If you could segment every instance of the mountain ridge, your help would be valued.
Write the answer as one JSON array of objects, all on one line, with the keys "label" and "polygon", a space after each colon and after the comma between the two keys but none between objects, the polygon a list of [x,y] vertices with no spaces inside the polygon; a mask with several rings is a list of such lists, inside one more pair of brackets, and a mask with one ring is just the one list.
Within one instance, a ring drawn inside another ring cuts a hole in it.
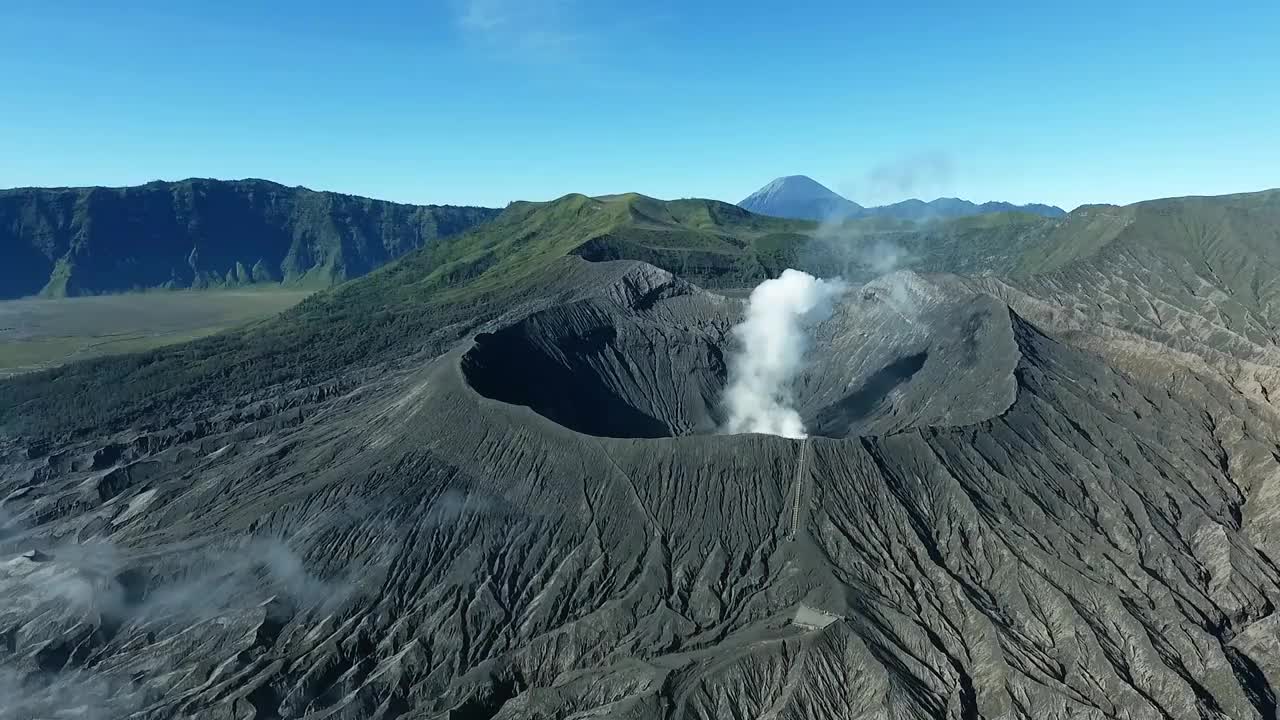
[{"label": "mountain ridge", "polygon": [[0,268],[0,297],[42,296],[55,297],[146,289],[228,287],[273,283],[305,287],[326,287],[360,275],[410,250],[496,217],[498,210],[457,206],[416,206],[283,185],[258,178],[232,181],[192,178],[176,182],[158,181],[130,187],[22,188],[0,190],[0,246],[16,260]]},{"label": "mountain ridge", "polygon": [[737,204],[760,214],[799,219],[825,221],[877,216],[921,222],[997,212],[1019,211],[1050,217],[1059,217],[1066,214],[1064,210],[1055,206],[1038,203],[1019,205],[1001,201],[990,201],[979,204],[953,197],[946,197],[928,201],[913,198],[882,206],[867,207],[843,197],[809,177],[800,175],[778,177]]}]

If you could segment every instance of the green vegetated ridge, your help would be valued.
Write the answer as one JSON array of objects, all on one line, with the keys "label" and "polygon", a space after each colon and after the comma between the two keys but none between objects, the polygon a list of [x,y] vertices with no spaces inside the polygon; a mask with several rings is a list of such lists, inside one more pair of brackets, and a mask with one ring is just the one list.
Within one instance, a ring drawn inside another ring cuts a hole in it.
[{"label": "green vegetated ridge", "polygon": [[748,287],[789,267],[804,267],[823,274],[843,273],[855,281],[884,269],[880,256],[891,253],[897,268],[1015,276],[1058,269],[1121,247],[1150,245],[1209,258],[1245,258],[1248,252],[1280,239],[1280,190],[1246,195],[1164,200],[1124,207],[1088,206],[1059,219],[1016,213],[991,214],[923,226],[880,218],[858,220],[836,227],[756,215],[730,204],[707,200],[660,201],[634,194],[594,198],[574,194],[546,203],[515,202],[493,220],[447,241],[428,245],[358,280],[315,295],[276,318],[249,328],[139,354],[78,363],[0,383],[0,428],[11,435],[46,436],[157,418],[179,403],[188,408],[267,397],[283,388],[324,381],[359,366],[401,358],[420,350],[439,350],[522,299],[522,290],[564,271],[561,259],[572,254],[591,261],[635,259],[655,264],[710,288]]},{"label": "green vegetated ridge", "polygon": [[319,289],[359,276],[407,252],[464,231],[499,214],[497,210],[473,207],[407,205],[282,185],[261,180],[228,181],[191,179],[122,188],[25,188],[0,191],[0,249],[7,261],[0,264],[0,299],[29,296],[63,297],[162,288],[220,288],[272,284]]},{"label": "green vegetated ridge", "polygon": [[1256,294],[1276,276],[1280,261],[1280,189],[1221,196],[1172,198],[1137,203],[1129,206],[1091,205],[1077,209],[1048,233],[1042,251],[1021,257],[1015,269],[1026,274],[1059,269],[1077,261],[1109,251],[1141,249],[1167,259],[1189,263],[1219,280],[1233,294]]}]

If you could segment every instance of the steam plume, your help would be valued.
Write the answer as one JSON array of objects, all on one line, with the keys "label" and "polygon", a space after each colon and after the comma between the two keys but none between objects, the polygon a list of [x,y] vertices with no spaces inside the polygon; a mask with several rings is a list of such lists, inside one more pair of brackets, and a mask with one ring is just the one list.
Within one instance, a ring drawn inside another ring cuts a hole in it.
[{"label": "steam plume", "polygon": [[733,331],[741,350],[731,359],[729,385],[724,399],[729,416],[724,430],[729,433],[763,433],[799,439],[806,436],[802,420],[792,404],[792,382],[801,368],[808,345],[808,328],[829,316],[834,299],[847,288],[840,279],[822,280],[801,271],[787,269],[778,278],[764,281],[751,293],[746,318]]},{"label": "steam plume", "polygon": [[935,150],[921,152],[898,158],[876,166],[867,174],[866,185],[873,196],[890,198],[942,191],[949,185],[953,172],[953,162],[948,154]]},{"label": "steam plume", "polygon": [[839,183],[839,191],[869,206],[900,201],[912,196],[926,199],[931,195],[947,192],[951,187],[956,168],[956,164],[951,154],[939,149],[931,149],[899,155],[876,165],[860,177]]}]

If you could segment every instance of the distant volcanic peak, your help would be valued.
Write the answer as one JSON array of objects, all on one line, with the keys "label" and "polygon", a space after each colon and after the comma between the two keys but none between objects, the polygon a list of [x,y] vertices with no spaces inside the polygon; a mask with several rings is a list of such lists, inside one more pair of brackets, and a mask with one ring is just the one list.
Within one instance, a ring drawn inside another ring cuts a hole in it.
[{"label": "distant volcanic peak", "polygon": [[777,178],[739,203],[741,207],[756,213],[784,217],[806,219],[821,219],[832,216],[852,216],[863,210],[861,206],[839,195],[811,178],[800,174]]},{"label": "distant volcanic peak", "polygon": [[841,196],[815,180],[805,175],[791,175],[777,178],[747,198],[758,197],[764,199],[789,200],[799,199],[822,198],[845,200]]}]

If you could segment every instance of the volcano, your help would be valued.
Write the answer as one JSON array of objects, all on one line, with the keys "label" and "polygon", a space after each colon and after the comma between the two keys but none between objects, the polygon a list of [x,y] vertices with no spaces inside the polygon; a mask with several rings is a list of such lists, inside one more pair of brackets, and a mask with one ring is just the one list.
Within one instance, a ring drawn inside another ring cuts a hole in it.
[{"label": "volcano", "polygon": [[[1280,516],[1274,505],[1280,468],[1270,255],[1236,253],[1274,241],[1280,193],[1087,209],[999,230],[986,273],[946,274],[929,267],[953,250],[938,244],[912,268],[855,284],[813,330],[808,362],[791,391],[809,438],[723,433],[722,395],[746,299],[734,279],[775,273],[767,262],[810,230],[716,203],[621,196],[514,205],[492,222],[306,302],[271,323],[149,353],[77,364],[0,383],[0,686],[14,718],[90,709],[106,717],[309,718],[853,717],[864,718],[1274,718]],[[947,238],[991,230],[967,225]]]}]

